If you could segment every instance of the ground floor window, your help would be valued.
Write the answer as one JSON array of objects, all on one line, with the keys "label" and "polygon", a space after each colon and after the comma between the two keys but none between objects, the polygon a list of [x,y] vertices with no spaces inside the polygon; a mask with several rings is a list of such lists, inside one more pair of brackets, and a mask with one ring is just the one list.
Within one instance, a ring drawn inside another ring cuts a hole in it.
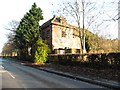
[{"label": "ground floor window", "polygon": [[58,49],[54,49],[53,52],[55,54],[59,54],[72,53],[80,53],[80,49],[64,49],[60,48]]}]

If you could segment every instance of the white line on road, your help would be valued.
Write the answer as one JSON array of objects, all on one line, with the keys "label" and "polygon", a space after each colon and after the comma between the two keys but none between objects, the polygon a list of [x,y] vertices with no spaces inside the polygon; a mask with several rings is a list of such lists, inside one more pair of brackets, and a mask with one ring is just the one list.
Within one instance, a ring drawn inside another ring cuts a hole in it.
[{"label": "white line on road", "polygon": [[[14,80],[15,78],[9,71],[5,70],[0,70],[0,72],[7,72]],[[0,67],[4,69],[3,65],[2,67],[1,65]]]},{"label": "white line on road", "polygon": [[14,80],[15,78],[8,70],[7,72]]},{"label": "white line on road", "polygon": [[3,70],[5,68],[2,66],[0,66]]}]

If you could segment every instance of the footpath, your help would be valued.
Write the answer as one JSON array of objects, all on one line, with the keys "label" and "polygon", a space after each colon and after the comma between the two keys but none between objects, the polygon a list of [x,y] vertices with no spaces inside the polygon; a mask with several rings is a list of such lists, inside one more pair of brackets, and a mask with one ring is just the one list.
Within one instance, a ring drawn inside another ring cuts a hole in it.
[{"label": "footpath", "polygon": [[19,64],[26,65],[24,66],[29,66],[35,68],[36,68],[43,71],[55,74],[69,78],[78,80],[90,83],[102,86],[112,90],[120,89],[120,82],[110,80],[99,78],[92,77],[90,76],[91,77],[80,76],[82,75],[77,75],[66,72],[59,71],[52,68],[44,67],[37,67],[39,66],[35,67],[36,66],[31,64],[33,63],[23,62],[18,61],[20,62],[14,61],[15,62]]}]

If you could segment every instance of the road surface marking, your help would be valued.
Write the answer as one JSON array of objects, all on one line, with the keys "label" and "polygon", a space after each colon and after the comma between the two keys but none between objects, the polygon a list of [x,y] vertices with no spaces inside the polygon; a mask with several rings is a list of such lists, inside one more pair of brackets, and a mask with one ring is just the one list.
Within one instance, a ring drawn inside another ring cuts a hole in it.
[{"label": "road surface marking", "polygon": [[15,78],[8,70],[7,72],[14,80]]},{"label": "road surface marking", "polygon": [[0,73],[2,73],[6,72],[6,69],[5,71],[3,66],[0,66]]},{"label": "road surface marking", "polygon": [[0,70],[0,74],[1,73],[7,72],[14,80],[16,78],[8,71],[3,68],[5,67],[1,66],[0,67],[4,69],[4,70]]},{"label": "road surface marking", "polygon": [[2,67],[1,65],[0,67],[4,69],[3,65]]}]

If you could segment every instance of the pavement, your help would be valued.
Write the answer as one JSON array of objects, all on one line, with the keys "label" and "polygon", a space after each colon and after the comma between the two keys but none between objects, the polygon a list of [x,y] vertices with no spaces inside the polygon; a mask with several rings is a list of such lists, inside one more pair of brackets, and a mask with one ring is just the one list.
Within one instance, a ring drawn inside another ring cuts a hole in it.
[{"label": "pavement", "polygon": [[[52,69],[51,69],[44,67],[33,67],[43,71],[55,74],[69,78],[77,80],[86,82],[94,84],[105,87],[112,90],[115,90],[120,88],[120,82],[108,80],[106,79],[100,79],[102,78],[97,79],[94,77],[84,77],[79,75],[79,76],[72,74],[65,72],[67,73],[59,71]],[[20,64],[29,66],[31,65],[27,65],[26,63],[20,63],[19,61]]]}]

